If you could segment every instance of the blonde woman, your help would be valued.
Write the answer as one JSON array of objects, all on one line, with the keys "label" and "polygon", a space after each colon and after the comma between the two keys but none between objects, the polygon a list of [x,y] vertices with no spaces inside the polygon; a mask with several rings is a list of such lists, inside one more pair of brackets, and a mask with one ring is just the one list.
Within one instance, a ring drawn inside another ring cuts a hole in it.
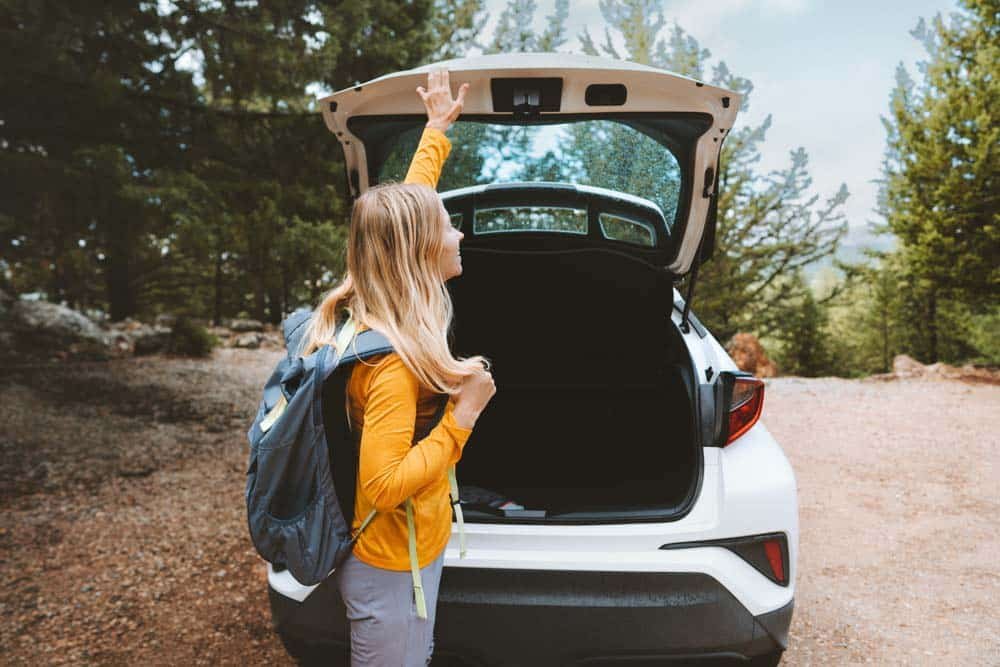
[{"label": "blonde woman", "polygon": [[[452,304],[444,282],[462,273],[459,243],[464,235],[454,228],[435,188],[451,144],[444,133],[461,112],[468,84],[462,86],[456,100],[452,97],[447,70],[429,73],[427,88],[417,87],[429,118],[404,183],[383,185],[369,189],[354,203],[349,234],[346,278],[323,299],[307,332],[304,355],[334,340],[335,324],[346,309],[360,331],[369,328],[383,332],[396,351],[353,366],[347,387],[349,417],[355,432],[361,432],[353,530],[374,509],[377,513],[358,539],[352,555],[335,571],[336,582],[346,605],[351,628],[352,666],[428,665],[433,648],[433,628],[444,550],[451,534],[452,518],[447,470],[459,460],[478,417],[496,390],[484,358],[457,359],[451,354],[446,337],[452,318]],[[426,606],[426,619],[418,616],[408,548],[407,498],[412,503],[418,561]],[[421,440],[413,434],[424,433],[439,407],[442,393],[450,396],[440,422]]]}]

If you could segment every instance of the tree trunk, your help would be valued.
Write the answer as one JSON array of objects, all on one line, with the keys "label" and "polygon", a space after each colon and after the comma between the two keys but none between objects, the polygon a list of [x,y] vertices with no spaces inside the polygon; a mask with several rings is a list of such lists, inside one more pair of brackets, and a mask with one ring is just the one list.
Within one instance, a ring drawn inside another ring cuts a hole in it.
[{"label": "tree trunk", "polygon": [[223,253],[220,248],[215,254],[214,281],[214,301],[212,322],[214,326],[221,326],[222,310],[223,270],[223,261],[222,257]]},{"label": "tree trunk", "polygon": [[936,319],[937,312],[936,291],[933,287],[928,298],[927,322],[928,328],[929,363],[936,363],[938,360],[938,327]]},{"label": "tree trunk", "polygon": [[107,254],[106,286],[109,304],[110,319],[114,321],[119,321],[134,314],[135,306],[129,283],[129,262],[127,253],[116,252]]},{"label": "tree trunk", "polygon": [[275,324],[280,324],[284,311],[284,303],[281,292],[280,286],[276,285],[272,285],[268,290],[268,322]]},{"label": "tree trunk", "polygon": [[105,275],[110,317],[115,322],[135,314],[135,299],[131,284],[130,257],[130,226],[127,220],[107,220],[106,229],[110,232],[107,236],[106,258],[105,262],[106,268]]},{"label": "tree trunk", "polygon": [[266,318],[266,293],[264,275],[264,254],[262,249],[254,247],[251,251],[252,260],[251,265],[251,279],[254,295],[254,318],[263,323]]},{"label": "tree trunk", "polygon": [[888,327],[889,314],[887,308],[883,308],[881,312],[881,334],[882,342],[883,364],[882,372],[885,373],[889,372],[890,368],[889,349],[889,325]]}]

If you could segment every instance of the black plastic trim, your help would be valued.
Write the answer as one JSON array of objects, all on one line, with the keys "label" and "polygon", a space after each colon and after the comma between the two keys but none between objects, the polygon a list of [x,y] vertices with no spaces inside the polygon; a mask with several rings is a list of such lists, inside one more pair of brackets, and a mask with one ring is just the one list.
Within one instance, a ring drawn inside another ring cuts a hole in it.
[{"label": "black plastic trim", "polygon": [[[519,77],[515,78],[497,77],[490,80],[492,104],[494,112],[521,113],[558,112],[561,108],[563,81],[562,77]],[[538,94],[537,103],[526,102],[519,107],[516,99],[519,93],[533,92]]]},{"label": "black plastic trim", "polygon": [[790,624],[794,609],[794,598],[784,606],[776,610],[757,616],[756,621],[768,634],[782,650],[787,649]]},{"label": "black plastic trim", "polygon": [[585,103],[589,106],[621,106],[625,104],[627,100],[627,87],[623,84],[589,84],[585,91]]},{"label": "black plastic trim", "polygon": [[[470,664],[515,665],[607,664],[707,658],[723,655],[743,659],[772,654],[787,645],[787,629],[791,619],[792,603],[756,618],[719,581],[703,573],[604,572],[446,567],[442,577],[435,624],[435,657],[458,657]],[[350,639],[345,607],[338,593],[334,576],[323,582],[302,604],[287,598],[268,587],[274,627],[289,650],[299,652],[307,646],[343,647]]]},{"label": "black plastic trim", "polygon": [[[740,537],[666,544],[660,546],[659,550],[668,550],[707,547],[724,547],[733,552],[775,584],[785,587],[790,585],[788,541],[787,535],[783,532],[777,532]],[[785,581],[780,581],[775,578],[766,557],[760,558],[749,549],[770,540],[777,540],[781,546]]]}]

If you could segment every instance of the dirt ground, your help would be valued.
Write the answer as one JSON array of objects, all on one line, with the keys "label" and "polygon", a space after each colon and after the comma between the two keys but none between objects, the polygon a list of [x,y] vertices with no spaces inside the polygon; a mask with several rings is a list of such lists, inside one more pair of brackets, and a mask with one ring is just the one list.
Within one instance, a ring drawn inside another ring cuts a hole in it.
[{"label": "dirt ground", "polygon": [[[247,428],[263,382],[280,352],[224,349],[208,362],[157,357],[39,367],[4,368],[0,373],[0,657],[2,664],[291,664],[270,626],[263,568],[247,538],[243,502]],[[790,457],[798,479],[801,531],[796,607],[784,664],[1000,664],[1000,620],[995,601],[1000,598],[1000,493],[997,481],[1000,438],[1000,386],[936,380],[868,381],[783,378],[768,382],[764,421]]]}]

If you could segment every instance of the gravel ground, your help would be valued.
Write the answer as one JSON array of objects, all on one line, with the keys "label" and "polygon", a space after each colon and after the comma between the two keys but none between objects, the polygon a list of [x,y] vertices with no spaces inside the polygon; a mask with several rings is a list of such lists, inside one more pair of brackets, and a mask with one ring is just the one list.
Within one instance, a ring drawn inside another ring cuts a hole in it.
[{"label": "gravel ground", "polygon": [[800,551],[795,614],[785,663],[798,664],[880,663],[942,665],[1000,665],[1000,619],[995,606],[1000,596],[998,456],[1000,448],[1000,386],[936,380],[872,381],[784,378],[768,381],[763,419],[790,459],[797,476],[800,512]]},{"label": "gravel ground", "polygon": [[[104,363],[8,368],[0,376],[0,569],[5,584],[0,595],[0,663],[14,665],[61,664],[292,664],[271,630],[263,569],[247,538],[244,515],[245,432],[263,381],[280,353],[224,349],[209,362],[149,357]],[[764,421],[790,457],[798,478],[801,530],[797,601],[785,664],[901,663],[914,664],[1000,664],[1000,620],[993,602],[1000,597],[997,464],[1000,420],[1000,386],[949,381],[906,380],[889,382],[783,378],[768,382]]]}]

